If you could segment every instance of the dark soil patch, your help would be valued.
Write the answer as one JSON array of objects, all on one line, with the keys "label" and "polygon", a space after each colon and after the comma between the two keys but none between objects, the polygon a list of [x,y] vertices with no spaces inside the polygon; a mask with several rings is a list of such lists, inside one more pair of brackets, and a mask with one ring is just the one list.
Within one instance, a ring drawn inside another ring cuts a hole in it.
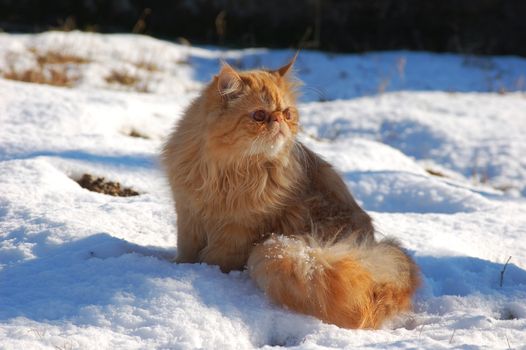
[{"label": "dark soil patch", "polygon": [[132,129],[128,134],[128,136],[137,138],[150,139],[148,136],[134,129]]},{"label": "dark soil patch", "polygon": [[426,167],[425,171],[431,175],[439,177],[447,177],[446,175],[439,171],[427,168]]},{"label": "dark soil patch", "polygon": [[107,181],[102,177],[95,177],[89,174],[85,174],[77,181],[80,186],[94,192],[102,193],[107,195],[123,197],[136,196],[140,194],[138,192],[130,188],[121,187],[120,183],[117,182]]}]

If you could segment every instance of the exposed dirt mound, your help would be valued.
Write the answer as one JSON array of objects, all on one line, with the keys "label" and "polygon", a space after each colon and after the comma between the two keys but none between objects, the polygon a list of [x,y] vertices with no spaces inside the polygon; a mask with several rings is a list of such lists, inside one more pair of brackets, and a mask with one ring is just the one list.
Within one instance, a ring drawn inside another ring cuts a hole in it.
[{"label": "exposed dirt mound", "polygon": [[136,196],[140,194],[131,188],[127,188],[121,187],[120,183],[117,182],[107,181],[102,177],[95,177],[89,174],[85,174],[77,181],[81,187],[88,189],[88,190],[113,196],[125,197],[132,196]]}]

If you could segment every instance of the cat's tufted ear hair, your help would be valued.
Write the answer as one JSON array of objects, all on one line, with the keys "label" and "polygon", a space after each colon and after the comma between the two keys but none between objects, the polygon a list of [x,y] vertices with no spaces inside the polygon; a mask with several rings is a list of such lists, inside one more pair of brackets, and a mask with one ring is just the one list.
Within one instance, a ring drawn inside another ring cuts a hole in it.
[{"label": "cat's tufted ear hair", "polygon": [[217,80],[217,85],[218,91],[220,95],[227,99],[231,99],[237,97],[241,93],[242,87],[242,81],[238,73],[227,63],[223,61],[221,69],[218,75],[216,76]]},{"label": "cat's tufted ear hair", "polygon": [[286,75],[290,70],[294,64],[299,54],[299,49],[295,54],[293,58],[285,65],[278,69],[273,72],[277,73],[277,74],[282,77]]}]

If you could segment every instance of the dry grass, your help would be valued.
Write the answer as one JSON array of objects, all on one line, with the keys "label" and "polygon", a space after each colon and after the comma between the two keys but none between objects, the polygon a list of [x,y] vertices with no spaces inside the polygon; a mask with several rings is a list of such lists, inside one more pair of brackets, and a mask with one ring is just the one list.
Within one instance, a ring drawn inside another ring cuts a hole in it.
[{"label": "dry grass", "polygon": [[57,31],[61,31],[68,32],[78,29],[78,27],[74,16],[69,16],[64,19],[59,20],[58,22],[58,26],[50,28]]},{"label": "dry grass", "polygon": [[105,76],[105,81],[110,84],[117,84],[127,86],[133,86],[137,84],[140,80],[137,76],[125,71],[121,70],[112,70],[109,75]]},{"label": "dry grass", "polygon": [[154,63],[150,61],[143,60],[135,63],[133,64],[138,68],[145,70],[149,72],[155,72],[159,71],[159,67]]},{"label": "dry grass", "polygon": [[11,66],[7,71],[2,74],[4,78],[19,81],[31,83],[44,84],[56,86],[71,87],[79,80],[79,76],[68,71],[67,67],[63,66],[50,67],[40,66],[35,67],[22,70],[17,70]]},{"label": "dry grass", "polygon": [[35,48],[30,48],[29,51],[34,55],[38,65],[59,64],[85,64],[91,62],[89,59],[72,54],[70,54],[58,51],[54,51],[40,52]]},{"label": "dry grass", "polygon": [[56,86],[71,87],[79,80],[80,73],[70,66],[88,63],[90,60],[73,54],[69,54],[59,51],[55,51],[39,52],[36,48],[32,47],[27,50],[34,56],[36,63],[35,67],[20,69],[15,68],[15,63],[18,58],[16,55],[6,55],[8,69],[2,72],[2,76],[7,79],[31,83],[44,84]]},{"label": "dry grass", "polygon": [[[91,63],[92,59],[78,55],[71,47],[65,47],[48,50],[30,46],[25,53],[17,53],[11,52],[6,54],[6,68],[0,71],[0,77],[7,79],[31,83],[44,84],[56,86],[70,87],[76,84],[80,79],[83,72],[79,65]],[[136,70],[122,69],[113,69],[103,78],[108,84],[120,89],[146,93],[151,92],[150,88],[153,80],[153,74],[160,71],[159,66],[150,59],[144,58],[132,64],[137,68]],[[28,56],[34,62],[32,66],[20,65],[21,58],[27,58]]]},{"label": "dry grass", "polygon": [[127,71],[123,70],[116,70],[114,69],[104,78],[107,83],[115,85],[115,84],[131,88],[135,91],[140,92],[150,92],[149,88],[147,83],[142,81],[138,76]]}]

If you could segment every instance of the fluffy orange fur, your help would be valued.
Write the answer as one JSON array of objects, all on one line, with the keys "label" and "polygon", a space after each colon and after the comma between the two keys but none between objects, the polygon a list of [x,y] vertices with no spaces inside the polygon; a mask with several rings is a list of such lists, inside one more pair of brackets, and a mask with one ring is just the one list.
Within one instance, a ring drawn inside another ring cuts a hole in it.
[{"label": "fluffy orange fur", "polygon": [[326,162],[296,139],[299,127],[299,117],[295,102],[298,83],[289,76],[293,61],[276,71],[262,70],[239,72],[226,64],[198,98],[188,108],[164,147],[162,157],[172,191],[177,214],[178,244],[176,261],[180,263],[202,262],[219,265],[223,272],[247,267],[251,276],[272,300],[293,310],[318,317],[324,321],[348,328],[378,328],[384,320],[401,311],[410,309],[412,296],[418,285],[418,271],[413,261],[393,240],[376,241],[371,218],[355,201],[337,172]]}]

